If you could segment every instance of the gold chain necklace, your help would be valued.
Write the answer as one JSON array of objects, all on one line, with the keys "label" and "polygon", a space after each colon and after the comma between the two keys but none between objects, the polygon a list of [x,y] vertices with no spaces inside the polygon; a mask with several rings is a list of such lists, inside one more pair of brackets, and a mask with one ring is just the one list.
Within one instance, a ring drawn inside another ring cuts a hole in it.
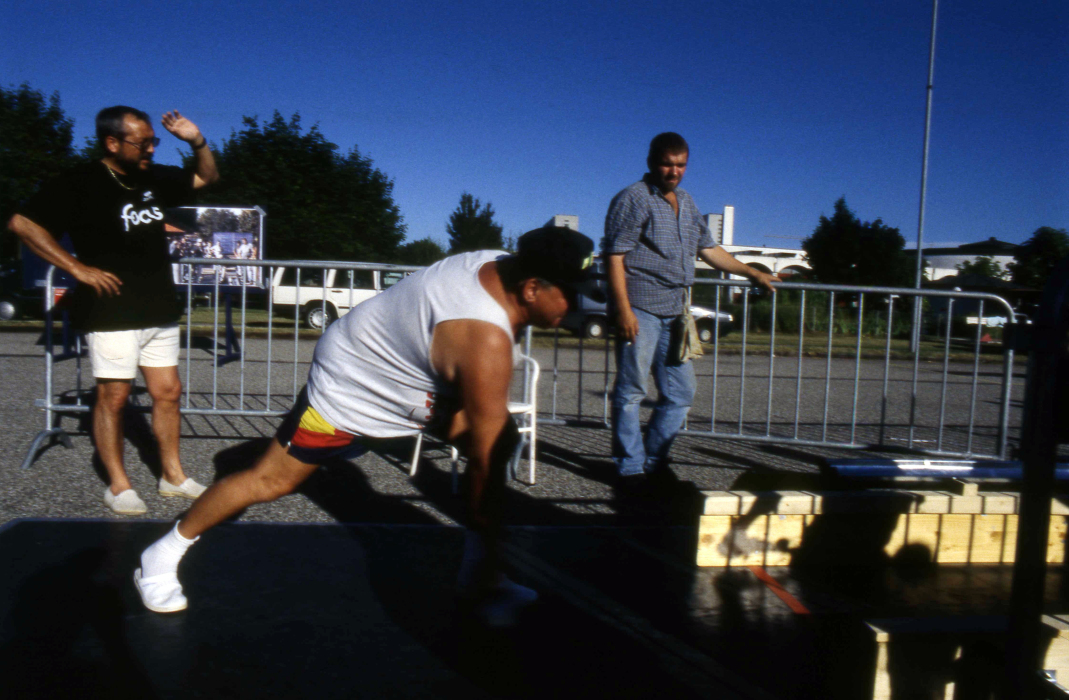
[{"label": "gold chain necklace", "polygon": [[111,176],[118,185],[122,188],[128,191],[133,191],[138,188],[131,186],[129,186],[123,183],[113,169],[105,163],[104,164],[106,169]]}]

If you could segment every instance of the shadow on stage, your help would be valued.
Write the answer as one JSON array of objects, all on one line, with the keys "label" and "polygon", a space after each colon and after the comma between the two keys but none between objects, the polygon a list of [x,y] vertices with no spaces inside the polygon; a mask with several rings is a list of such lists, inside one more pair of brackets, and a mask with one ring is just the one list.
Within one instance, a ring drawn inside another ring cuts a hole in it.
[{"label": "shadow on stage", "polygon": [[[20,520],[0,528],[0,620],[0,695],[13,698],[162,698],[543,697],[568,692],[590,697],[748,697],[729,688],[748,685],[675,637],[686,614],[685,596],[695,572],[672,558],[694,544],[690,533],[675,527],[597,528],[588,515],[557,525],[519,525],[509,528],[505,559],[513,579],[539,590],[542,598],[510,629],[489,628],[470,615],[455,597],[455,576],[461,558],[463,531],[418,506],[424,500],[378,493],[352,463],[325,464],[302,488],[302,493],[339,521],[339,525],[227,522],[205,534],[183,561],[179,573],[191,605],[187,611],[163,616],[145,610],[130,579],[141,551],[171,527],[167,522]],[[465,501],[450,494],[448,474],[428,469],[416,485],[459,521]],[[217,479],[249,465],[268,443],[258,439],[223,451],[216,456]],[[510,488],[510,505],[524,520],[544,506]],[[411,449],[409,445],[384,446],[380,454],[401,464]]]}]

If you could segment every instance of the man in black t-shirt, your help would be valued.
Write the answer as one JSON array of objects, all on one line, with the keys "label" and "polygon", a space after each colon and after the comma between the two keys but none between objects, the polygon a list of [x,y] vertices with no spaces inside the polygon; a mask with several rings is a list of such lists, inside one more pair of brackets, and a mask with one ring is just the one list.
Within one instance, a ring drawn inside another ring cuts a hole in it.
[{"label": "man in black t-shirt", "polygon": [[[122,411],[139,367],[153,401],[152,428],[159,444],[162,472],[158,487],[160,495],[194,499],[205,489],[184,474],[179,455],[181,381],[177,372],[179,307],[173,286],[162,208],[191,204],[194,191],[219,179],[214,158],[199,128],[175,110],[162,115],[163,128],[192,147],[195,162],[192,171],[151,162],[158,141],[147,113],[128,107],[118,106],[104,109],[96,117],[97,138],[106,155],[100,160],[78,166],[45,184],[7,224],[35,254],[73,276],[78,282],[68,301],[74,325],[86,333],[91,364],[97,383],[97,399],[93,411],[93,433],[97,450],[111,481],[103,500],[116,514],[144,514],[146,506],[131,486],[123,464]],[[77,259],[56,241],[65,233],[71,236]]]}]

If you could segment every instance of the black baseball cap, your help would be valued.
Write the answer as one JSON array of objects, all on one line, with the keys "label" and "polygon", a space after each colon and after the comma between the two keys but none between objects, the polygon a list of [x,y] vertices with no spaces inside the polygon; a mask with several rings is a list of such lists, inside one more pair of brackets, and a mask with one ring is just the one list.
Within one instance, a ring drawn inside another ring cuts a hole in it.
[{"label": "black baseball cap", "polygon": [[598,284],[593,267],[594,243],[589,237],[566,227],[545,226],[525,233],[518,238],[516,257],[518,267],[522,275],[541,278],[563,289],[573,298],[578,293],[600,302],[605,302],[606,296]]}]

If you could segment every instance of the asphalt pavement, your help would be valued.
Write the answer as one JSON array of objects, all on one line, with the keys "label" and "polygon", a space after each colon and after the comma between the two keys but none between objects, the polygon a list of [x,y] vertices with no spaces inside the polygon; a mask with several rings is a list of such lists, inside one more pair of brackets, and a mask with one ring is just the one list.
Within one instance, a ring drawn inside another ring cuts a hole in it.
[{"label": "asphalt pavement", "polygon": [[[974,380],[973,366],[922,362],[915,377],[911,362],[863,361],[859,368],[852,359],[796,358],[774,358],[771,396],[768,357],[746,357],[744,385],[740,355],[697,359],[699,389],[687,428],[692,432],[677,439],[672,453],[674,477],[692,494],[750,484],[798,483],[815,478],[824,459],[897,453],[899,447],[966,449],[994,451],[1003,367],[995,362],[980,366]],[[511,485],[510,521],[519,524],[649,522],[693,525],[697,514],[622,499],[616,488],[605,421],[605,388],[611,377],[612,360],[602,343],[556,348],[537,343],[532,353],[541,364],[536,483],[528,485],[525,471]],[[5,397],[0,407],[6,429],[0,437],[0,523],[19,517],[116,518],[102,505],[103,473],[95,464],[86,413],[61,414],[55,423],[71,435],[72,449],[56,443],[39,451],[30,469],[19,469],[35,435],[45,428],[45,413],[34,404],[45,396],[45,368],[41,333],[0,332],[0,385]],[[249,509],[240,519],[281,522],[376,522],[383,514],[361,511],[358,492],[345,498],[336,487],[343,482],[402,504],[417,522],[457,523],[460,501],[451,492],[447,451],[428,440],[416,478],[407,476],[414,441],[406,437],[350,463],[327,465],[302,493]],[[304,382],[314,340],[246,338],[242,357],[218,367],[210,339],[193,337],[192,350],[183,350],[180,367],[193,408],[284,412]],[[274,431],[278,418],[229,415],[186,415],[182,428],[182,458],[187,474],[204,483],[250,464]],[[148,519],[173,519],[185,504],[156,496],[154,485],[159,473],[147,413],[128,411],[126,461],[132,484],[149,506]],[[68,403],[92,401],[92,383],[87,362],[69,358],[54,365],[54,395]],[[879,439],[882,414],[885,450],[864,450],[793,443],[791,437],[862,444]],[[1024,369],[1017,367],[1011,397],[1011,446],[1019,422]],[[745,433],[759,441],[709,437],[714,400],[719,434]],[[326,508],[313,494],[319,480],[334,505]],[[777,444],[763,442],[768,434],[786,440]],[[147,395],[134,400],[147,407]],[[917,427],[908,430],[911,414]]]}]

